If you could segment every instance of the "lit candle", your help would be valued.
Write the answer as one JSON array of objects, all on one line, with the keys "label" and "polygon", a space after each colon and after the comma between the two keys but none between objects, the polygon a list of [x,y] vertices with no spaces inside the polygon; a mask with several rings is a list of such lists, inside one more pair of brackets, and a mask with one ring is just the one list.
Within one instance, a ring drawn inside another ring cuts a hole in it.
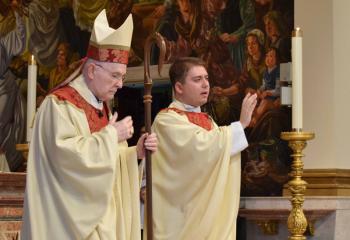
[{"label": "lit candle", "polygon": [[297,28],[293,31],[292,36],[292,91],[292,126],[293,130],[297,131],[301,131],[302,129],[303,109],[302,102],[302,32],[300,28]]},{"label": "lit candle", "polygon": [[35,112],[36,112],[36,94],[37,74],[37,67],[34,55],[31,55],[28,66],[28,79],[27,100],[27,133],[26,138],[27,142],[30,142],[32,133],[32,130]]}]

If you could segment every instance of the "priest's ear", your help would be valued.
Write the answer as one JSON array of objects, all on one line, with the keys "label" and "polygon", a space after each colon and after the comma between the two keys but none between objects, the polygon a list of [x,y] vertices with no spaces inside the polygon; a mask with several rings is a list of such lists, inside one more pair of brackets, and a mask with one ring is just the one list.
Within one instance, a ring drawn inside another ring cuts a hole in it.
[{"label": "priest's ear", "polygon": [[178,82],[175,83],[174,88],[176,94],[180,94],[180,96],[183,92],[183,84],[182,83],[178,81]]},{"label": "priest's ear", "polygon": [[94,79],[95,76],[96,66],[95,64],[90,62],[89,64],[88,62],[87,69],[87,75],[89,79]]}]

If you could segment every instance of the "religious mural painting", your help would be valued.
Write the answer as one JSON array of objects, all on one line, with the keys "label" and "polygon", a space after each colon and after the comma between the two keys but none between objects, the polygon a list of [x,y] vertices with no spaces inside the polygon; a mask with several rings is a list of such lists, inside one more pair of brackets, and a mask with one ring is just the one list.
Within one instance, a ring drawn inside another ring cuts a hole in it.
[{"label": "religious mural painting", "polygon": [[[137,66],[143,63],[143,44],[147,36],[154,31],[160,32],[167,42],[167,62],[171,63],[178,56],[196,56],[201,58],[207,63],[211,87],[210,100],[202,109],[207,112],[222,126],[239,119],[241,102],[246,92],[258,93],[260,99],[251,124],[246,131],[250,144],[249,148],[242,153],[242,195],[248,196],[265,195],[281,195],[283,184],[287,181],[290,168],[290,159],[287,144],[280,139],[280,132],[290,130],[290,108],[281,105],[278,87],[282,84],[279,80],[279,64],[290,61],[291,41],[290,37],[294,19],[294,0],[133,0],[119,1],[115,0],[89,1],[75,0],[71,1],[65,0],[54,1],[44,0],[0,0],[0,36],[4,36],[16,28],[15,10],[26,16],[28,31],[27,39],[28,47],[22,55],[12,60],[10,68],[18,80],[22,95],[26,97],[26,71],[29,52],[34,54],[39,64],[38,89],[38,106],[49,90],[62,81],[74,68],[74,62],[85,56],[93,21],[102,8],[107,8],[109,22],[114,27],[118,27],[131,11],[134,21],[134,33],[129,66]],[[142,123],[142,89],[137,87],[131,88],[126,87],[116,99],[119,106],[129,106],[125,109],[117,109],[125,114],[131,113],[141,120],[136,127],[141,129]],[[154,116],[157,110],[166,107],[171,100],[171,88],[167,86],[155,86]],[[158,51],[156,47],[152,50],[152,62],[157,64]]]},{"label": "religious mural painting", "polygon": [[167,39],[167,56],[169,63],[179,56],[194,56],[202,58],[207,63],[211,89],[209,101],[203,109],[210,114],[219,125],[226,125],[235,120],[239,120],[240,108],[243,98],[248,92],[259,94],[259,103],[253,115],[252,124],[245,130],[250,144],[249,148],[242,153],[242,196],[282,195],[282,186],[287,182],[291,163],[290,154],[287,143],[280,139],[280,132],[290,130],[291,114],[289,108],[281,105],[279,88],[282,83],[279,80],[279,64],[291,61],[291,32],[293,27],[294,5],[294,0],[230,0],[226,1],[212,0],[199,1],[178,0],[169,5],[155,28]]}]

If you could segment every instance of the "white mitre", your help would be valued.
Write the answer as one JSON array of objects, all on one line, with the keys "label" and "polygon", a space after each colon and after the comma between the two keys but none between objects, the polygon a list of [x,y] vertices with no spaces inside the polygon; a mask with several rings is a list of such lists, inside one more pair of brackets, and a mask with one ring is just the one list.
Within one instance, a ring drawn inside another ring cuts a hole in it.
[{"label": "white mitre", "polygon": [[100,13],[95,19],[87,53],[87,57],[100,61],[121,63],[126,65],[128,62],[128,56],[130,48],[133,30],[133,24],[132,15],[130,14],[122,25],[118,29],[114,29],[109,26],[107,18],[105,9],[100,12]]}]

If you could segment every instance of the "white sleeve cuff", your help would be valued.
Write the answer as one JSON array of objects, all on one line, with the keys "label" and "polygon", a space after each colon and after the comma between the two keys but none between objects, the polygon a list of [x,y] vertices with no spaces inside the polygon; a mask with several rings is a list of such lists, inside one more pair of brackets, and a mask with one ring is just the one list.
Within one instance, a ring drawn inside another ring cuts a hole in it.
[{"label": "white sleeve cuff", "polygon": [[231,156],[232,156],[240,152],[245,149],[248,145],[244,130],[240,122],[238,121],[236,122],[231,123],[232,138],[231,149]]}]

